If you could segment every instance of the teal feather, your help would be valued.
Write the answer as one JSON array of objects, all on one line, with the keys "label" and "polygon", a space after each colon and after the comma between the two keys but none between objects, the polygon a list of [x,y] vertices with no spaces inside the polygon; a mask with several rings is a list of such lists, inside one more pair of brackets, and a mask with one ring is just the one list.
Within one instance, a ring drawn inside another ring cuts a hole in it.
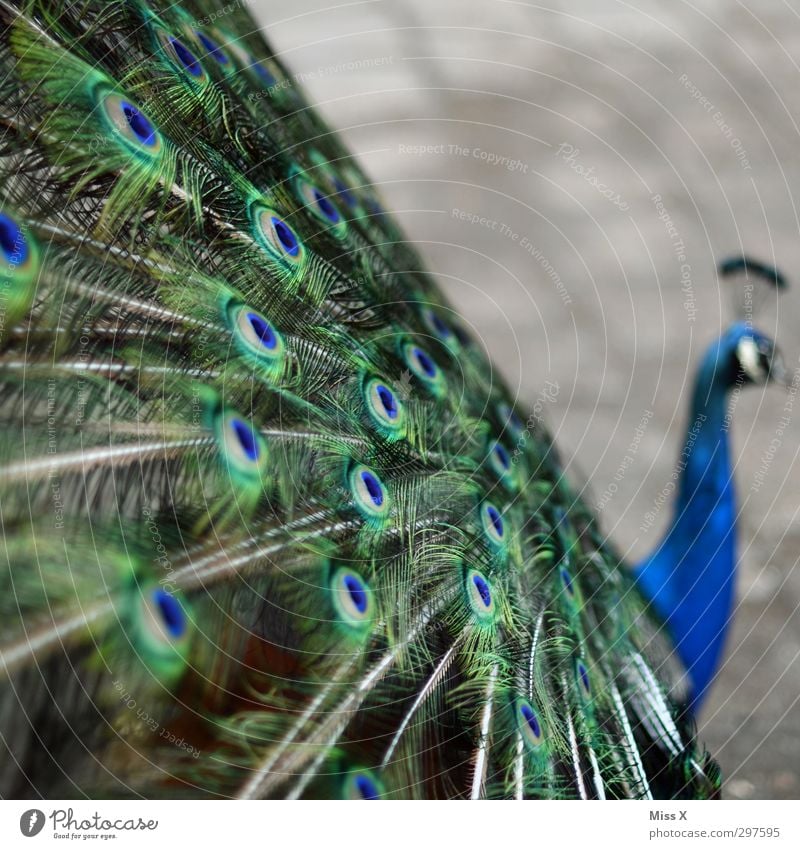
[{"label": "teal feather", "polygon": [[509,394],[378,200],[365,174],[313,110],[239,5],[217,26],[196,30],[211,8],[205,3],[0,0],[0,279],[4,308],[0,339],[0,500],[5,544],[0,565],[0,723],[2,796],[448,797],[527,798],[715,796],[720,778],[680,710],[681,689],[668,642],[583,504],[564,480],[549,436],[539,424],[528,431]]}]

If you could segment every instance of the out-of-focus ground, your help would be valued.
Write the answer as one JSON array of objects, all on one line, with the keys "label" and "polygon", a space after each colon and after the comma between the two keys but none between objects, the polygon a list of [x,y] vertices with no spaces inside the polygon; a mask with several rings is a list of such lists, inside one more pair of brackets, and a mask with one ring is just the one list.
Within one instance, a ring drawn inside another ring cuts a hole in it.
[{"label": "out-of-focus ground", "polygon": [[[715,262],[742,249],[782,267],[796,284],[779,302],[768,296],[755,324],[778,337],[791,373],[800,367],[800,14],[779,0],[677,2],[596,0],[530,3],[511,0],[371,0],[330,7],[328,0],[253,0],[250,6],[295,76],[356,153],[453,300],[483,342],[523,407],[532,405],[547,380],[558,382],[558,394],[545,411],[573,480],[587,482],[585,496],[599,506],[602,526],[630,561],[655,545],[670,510],[655,508],[674,468],[684,431],[689,383],[704,347],[734,315],[728,293],[715,277]],[[723,767],[728,798],[800,798],[800,401],[774,388],[744,391],[734,410],[733,439],[741,506],[740,603],[724,669],[702,716],[702,736]]]}]

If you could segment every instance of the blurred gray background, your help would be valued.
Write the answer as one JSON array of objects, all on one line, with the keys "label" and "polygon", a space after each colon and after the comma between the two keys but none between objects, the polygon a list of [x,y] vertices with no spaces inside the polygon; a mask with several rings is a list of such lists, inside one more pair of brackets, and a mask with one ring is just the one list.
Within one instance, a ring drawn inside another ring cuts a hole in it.
[{"label": "blurred gray background", "polygon": [[[458,308],[479,336],[524,408],[532,405],[548,379],[560,387],[545,412],[571,476],[598,507],[603,528],[626,557],[633,561],[655,545],[670,513],[662,507],[649,528],[646,521],[675,465],[684,431],[690,381],[704,348],[735,315],[730,294],[742,288],[716,281],[715,262],[743,250],[781,267],[796,284],[779,302],[770,295],[755,318],[757,326],[778,338],[791,374],[800,367],[800,197],[800,14],[782,0],[684,2],[595,0],[532,3],[518,0],[367,0],[331,6],[329,0],[252,0],[249,5],[296,79],[348,142]],[[723,673],[702,715],[702,736],[723,767],[728,798],[800,798],[800,420],[800,402],[780,427],[787,393],[772,388],[744,391],[734,410],[733,437],[741,508],[739,608]]]}]

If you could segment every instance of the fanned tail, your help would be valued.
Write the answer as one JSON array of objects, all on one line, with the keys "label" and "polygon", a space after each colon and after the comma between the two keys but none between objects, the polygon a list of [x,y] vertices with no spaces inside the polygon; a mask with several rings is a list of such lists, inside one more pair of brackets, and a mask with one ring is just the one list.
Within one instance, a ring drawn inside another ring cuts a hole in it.
[{"label": "fanned tail", "polygon": [[0,569],[0,716],[2,796],[450,797],[519,798],[715,795],[720,779],[678,717],[659,633],[641,630],[644,605],[560,474],[548,435],[540,428],[526,429],[476,342],[466,332],[380,204],[366,177],[305,100],[240,5],[215,22],[207,3],[0,1],[0,282],[4,304],[0,329],[0,514],[5,542]]}]

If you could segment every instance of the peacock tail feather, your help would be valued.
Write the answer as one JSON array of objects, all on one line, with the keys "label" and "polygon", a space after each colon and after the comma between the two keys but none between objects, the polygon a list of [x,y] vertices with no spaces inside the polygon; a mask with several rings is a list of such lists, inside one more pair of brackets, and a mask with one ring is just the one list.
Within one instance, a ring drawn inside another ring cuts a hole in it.
[{"label": "peacock tail feather", "polygon": [[314,111],[239,3],[217,21],[211,3],[0,0],[0,416],[0,513],[4,545],[0,573],[0,795],[7,796],[570,798],[715,796],[721,781],[681,707],[681,677],[667,639],[586,508],[564,479],[548,434],[536,419],[514,409],[512,397],[383,208],[360,167]]}]

